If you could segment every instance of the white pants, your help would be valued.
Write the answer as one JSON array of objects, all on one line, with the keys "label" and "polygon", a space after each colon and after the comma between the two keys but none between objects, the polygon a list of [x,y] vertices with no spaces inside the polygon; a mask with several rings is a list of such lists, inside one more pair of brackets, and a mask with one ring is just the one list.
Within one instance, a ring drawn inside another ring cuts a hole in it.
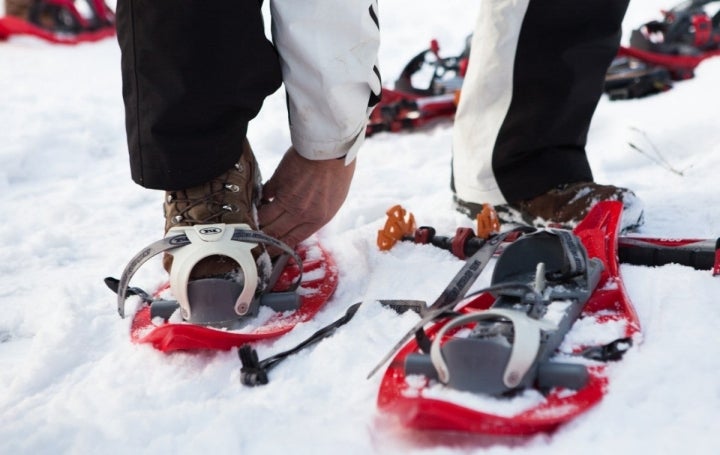
[{"label": "white pants", "polygon": [[331,159],[345,156],[348,163],[353,159],[363,141],[372,97],[380,96],[381,84],[377,63],[379,44],[379,30],[376,0],[271,0],[272,30],[273,39],[279,53],[285,87],[287,92],[292,145],[307,159]]}]

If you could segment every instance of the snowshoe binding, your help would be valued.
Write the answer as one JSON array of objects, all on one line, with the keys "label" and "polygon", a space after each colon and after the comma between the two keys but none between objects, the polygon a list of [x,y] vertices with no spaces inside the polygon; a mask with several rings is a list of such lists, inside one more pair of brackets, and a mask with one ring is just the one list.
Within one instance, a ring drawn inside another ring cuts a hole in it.
[{"label": "snowshoe binding", "polygon": [[378,409],[407,428],[498,435],[527,435],[551,431],[597,404],[608,390],[609,374],[605,363],[620,359],[639,336],[640,323],[622,284],[617,259],[618,235],[623,204],[616,201],[599,202],[573,230],[542,230],[515,238],[506,237],[488,288],[466,295],[442,313],[435,312],[431,321],[426,317],[413,327],[414,339],[407,339],[394,353],[383,376],[377,398]]},{"label": "snowshoe binding", "polygon": [[[537,385],[544,389],[560,386],[578,389],[586,384],[588,376],[585,366],[548,361],[580,313],[598,283],[603,267],[599,259],[588,259],[586,251],[579,239],[569,231],[547,230],[523,236],[507,247],[500,257],[494,271],[491,288],[497,299],[489,309],[461,315],[451,319],[435,335],[429,353],[408,355],[405,360],[405,374],[422,374],[455,389],[500,396],[522,388]],[[474,325],[467,337],[451,336],[459,328]]]},{"label": "snowshoe binding", "polygon": [[[117,293],[117,308],[121,317],[126,317],[125,302],[127,297],[135,295],[142,299],[145,305],[135,313],[131,330],[133,341],[151,343],[160,350],[169,351],[180,349],[227,349],[250,341],[277,336],[288,331],[296,324],[312,317],[333,293],[337,282],[337,270],[328,253],[319,246],[304,245],[296,252],[283,243],[243,224],[207,224],[171,228],[163,239],[150,244],[130,260],[119,281],[108,277],[106,284]],[[168,251],[173,255],[169,283],[154,295],[128,285],[139,268],[152,257]],[[191,271],[198,262],[210,256],[224,256],[237,263],[240,270],[235,279],[213,277],[190,279]],[[257,266],[251,251],[258,244],[272,245],[285,253],[276,260],[269,276],[259,276]],[[276,314],[264,322],[255,320],[263,308],[268,308]],[[303,283],[303,270],[307,267],[320,274]],[[160,297],[168,288],[174,299]],[[259,325],[249,332],[241,330],[254,323]]]}]

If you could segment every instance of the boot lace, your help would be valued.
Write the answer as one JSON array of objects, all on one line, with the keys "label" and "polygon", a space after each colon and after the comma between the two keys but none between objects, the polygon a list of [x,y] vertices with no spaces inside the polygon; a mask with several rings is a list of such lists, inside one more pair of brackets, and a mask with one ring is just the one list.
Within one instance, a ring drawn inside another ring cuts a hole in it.
[{"label": "boot lace", "polygon": [[[213,180],[208,183],[210,191],[205,192],[202,196],[196,197],[189,197],[187,191],[169,192],[167,198],[168,204],[173,204],[179,212],[170,219],[172,225],[178,225],[181,223],[186,223],[190,225],[199,224],[217,223],[222,222],[223,215],[230,213],[234,213],[239,211],[239,207],[226,201],[226,197],[228,193],[236,193],[241,190],[240,186],[231,183],[227,183],[227,175]],[[241,166],[237,163],[234,168],[238,171],[241,171]],[[194,210],[194,209],[205,206],[206,210]]]}]

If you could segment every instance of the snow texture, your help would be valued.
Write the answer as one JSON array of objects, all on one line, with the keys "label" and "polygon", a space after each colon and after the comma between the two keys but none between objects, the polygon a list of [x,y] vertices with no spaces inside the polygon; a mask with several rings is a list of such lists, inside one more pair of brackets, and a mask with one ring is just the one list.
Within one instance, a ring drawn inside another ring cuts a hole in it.
[{"label": "snow texture", "polygon": [[[129,320],[117,317],[114,298],[101,281],[107,275],[117,276],[137,250],[162,236],[161,193],[140,188],[131,182],[125,142],[118,45],[114,39],[78,46],[55,46],[30,38],[15,38],[0,44],[0,207],[4,220],[0,225],[0,454],[170,453],[317,454],[350,453],[481,454],[637,454],[716,453],[720,442],[720,307],[714,295],[720,291],[720,278],[674,264],[655,268],[622,265],[625,284],[643,325],[644,343],[631,349],[622,362],[610,366],[611,382],[608,394],[598,406],[553,433],[526,438],[501,438],[410,432],[377,414],[375,401],[381,374],[367,380],[367,372],[417,319],[413,314],[398,315],[376,304],[375,299],[434,299],[462,264],[448,253],[427,246],[399,245],[389,252],[378,252],[374,240],[389,207],[399,202],[414,213],[418,222],[448,234],[471,223],[452,209],[450,188],[451,124],[440,124],[422,132],[377,135],[367,140],[359,156],[356,178],[345,206],[317,236],[336,258],[341,275],[336,295],[312,322],[303,323],[284,337],[257,345],[261,358],[292,346],[341,315],[352,302],[365,301],[354,320],[310,350],[297,354],[272,371],[268,386],[246,389],[239,381],[239,362],[235,351],[204,355],[180,353],[169,355],[129,342]],[[590,132],[588,152],[597,182],[632,187],[646,204],[646,223],[641,233],[648,236],[710,238],[720,235],[720,192],[714,189],[720,164],[720,130],[715,109],[720,103],[720,58],[701,63],[694,79],[678,83],[668,92],[644,99],[612,102],[603,96]],[[473,27],[477,5],[466,0],[396,0],[381,3],[381,69],[389,86],[409,59],[437,37],[444,55],[457,55]],[[290,143],[282,89],[267,100],[261,114],[250,126],[249,136],[267,179]],[[625,20],[624,43],[631,29],[659,16],[659,10],[674,5],[666,0],[632,1]],[[132,284],[152,290],[165,279],[159,260],[142,267]],[[631,148],[630,143],[668,162],[662,165]],[[488,270],[477,284],[488,285]]]}]

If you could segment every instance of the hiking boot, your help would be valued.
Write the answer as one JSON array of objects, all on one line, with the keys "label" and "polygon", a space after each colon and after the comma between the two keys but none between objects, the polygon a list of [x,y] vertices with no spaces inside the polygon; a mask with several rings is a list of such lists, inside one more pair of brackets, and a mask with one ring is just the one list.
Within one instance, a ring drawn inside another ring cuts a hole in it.
[{"label": "hiking boot", "polygon": [[[617,200],[623,203],[623,210],[620,229],[624,232],[634,230],[643,224],[643,205],[639,198],[630,190],[609,185],[600,185],[593,182],[580,182],[560,186],[534,198],[517,202],[495,206],[498,217],[503,223],[529,225],[539,227],[560,227],[570,229],[574,228],[588,213],[595,204],[601,201]],[[473,218],[482,210],[482,204],[467,202],[455,197],[455,202],[457,210]]]},{"label": "hiking boot", "polygon": [[[166,192],[164,207],[166,233],[171,227],[219,223],[231,224],[242,223],[254,230],[258,229],[257,209],[262,185],[260,173],[249,143],[245,141],[242,155],[237,163],[230,169],[216,178],[199,186],[183,190]],[[201,260],[192,270],[191,279],[218,277],[240,280],[239,268],[236,262],[224,256],[216,255]],[[263,272],[269,267],[270,261],[263,245],[258,245],[252,251],[258,263],[258,276],[267,276]],[[163,259],[164,268],[169,272],[172,264],[172,256],[169,252]]]}]

